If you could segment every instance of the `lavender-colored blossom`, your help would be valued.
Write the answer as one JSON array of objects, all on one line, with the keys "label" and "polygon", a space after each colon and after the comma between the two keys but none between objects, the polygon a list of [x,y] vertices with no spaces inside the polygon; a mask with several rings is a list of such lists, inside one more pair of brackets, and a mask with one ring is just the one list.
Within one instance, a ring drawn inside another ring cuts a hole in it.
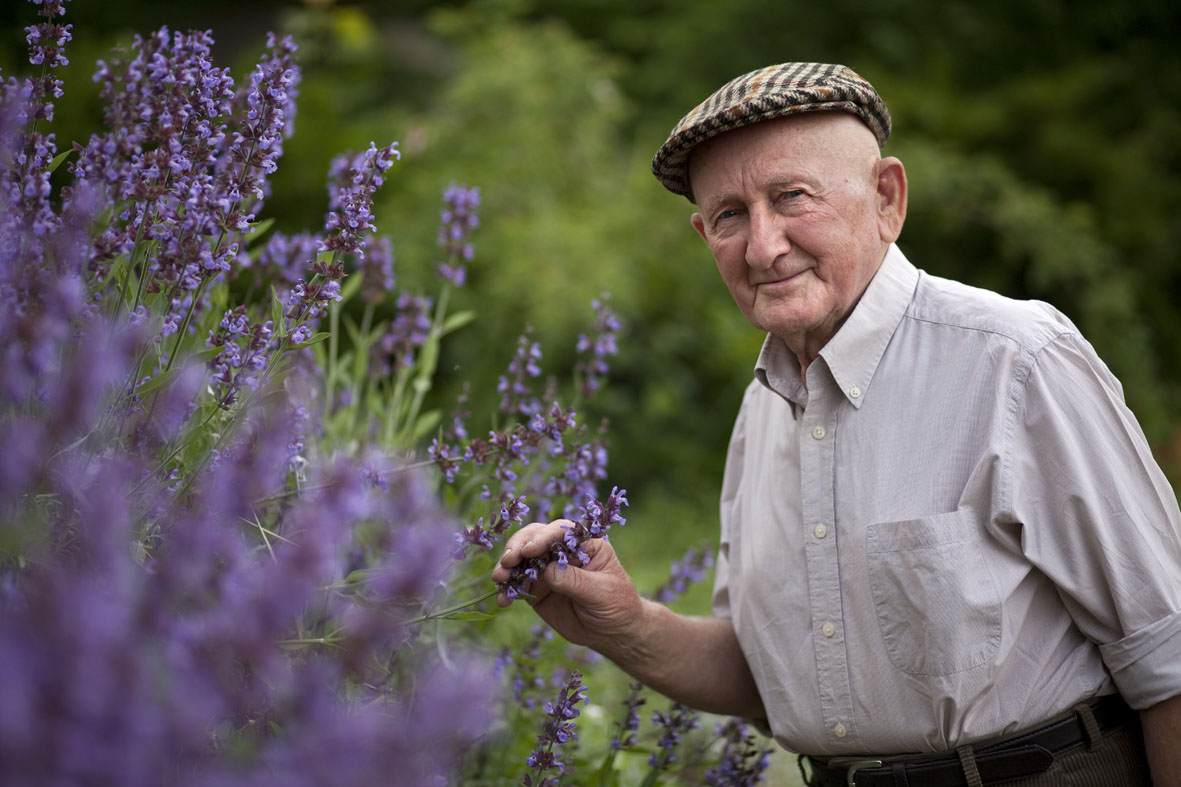
[{"label": "lavender-colored blossom", "polygon": [[[582,674],[575,669],[564,682],[555,702],[546,702],[544,706],[546,718],[541,725],[541,732],[537,738],[537,745],[524,763],[534,772],[525,775],[522,783],[530,787],[539,787],[557,784],[561,776],[567,773],[568,766],[562,759],[561,747],[570,741],[578,739],[577,726],[573,720],[581,714],[577,706],[578,702],[587,703],[586,688],[582,683]],[[557,771],[557,777],[546,777],[546,771]]]},{"label": "lavender-colored blossom", "polygon": [[522,644],[502,650],[497,659],[500,677],[504,678],[505,672],[509,673],[514,701],[520,707],[530,711],[539,705],[538,695],[546,686],[546,682],[539,670],[542,658],[542,649],[545,643],[553,641],[554,635],[552,629],[542,623],[532,626],[529,639]]},{"label": "lavender-colored blossom", "polygon": [[589,560],[583,544],[591,539],[605,538],[612,523],[623,525],[625,521],[619,512],[622,507],[627,505],[626,491],[614,487],[605,505],[594,498],[588,498],[583,505],[584,515],[580,521],[562,525],[563,539],[552,544],[547,552],[541,556],[529,558],[514,566],[507,581],[500,583],[500,587],[510,600],[527,593],[532,584],[546,569],[551,562],[556,562],[560,570],[564,569],[572,562],[581,567]]},{"label": "lavender-colored blossom", "polygon": [[474,246],[470,241],[470,236],[479,224],[477,210],[480,204],[480,192],[478,187],[469,188],[453,182],[444,192],[444,206],[441,212],[441,225],[438,231],[438,243],[443,249],[447,259],[437,266],[438,274],[455,286],[462,286],[466,279],[466,269],[464,263],[474,260]]},{"label": "lavender-colored blossom", "polygon": [[662,603],[669,604],[681,597],[691,585],[705,580],[714,564],[714,553],[704,546],[689,548],[680,560],[673,561],[667,580],[651,594],[652,598]]},{"label": "lavender-colored blossom", "polygon": [[506,414],[520,414],[528,416],[539,412],[541,408],[540,402],[532,394],[532,390],[525,380],[540,377],[541,371],[538,362],[542,356],[540,344],[529,340],[527,333],[518,338],[517,349],[505,375],[501,375],[498,380],[497,391],[501,394],[500,411]]},{"label": "lavender-colored blossom", "polygon": [[237,100],[237,127],[229,136],[229,146],[219,163],[218,184],[228,195],[225,205],[226,210],[250,214],[266,195],[268,176],[277,170],[277,159],[282,155],[284,138],[290,137],[294,129],[295,101],[302,72],[292,58],[297,48],[290,37],[279,39],[268,33],[267,51],[251,75],[248,87],[239,92]]},{"label": "lavender-colored blossom", "polygon": [[396,313],[387,331],[372,345],[369,369],[373,375],[385,377],[395,370],[409,368],[413,365],[416,352],[430,338],[432,299],[404,292],[397,298]]},{"label": "lavender-colored blossom", "polygon": [[576,350],[581,357],[574,370],[579,377],[582,396],[589,396],[598,390],[609,369],[607,358],[618,353],[616,337],[620,329],[620,324],[614,312],[608,307],[609,296],[605,294],[591,303],[596,313],[596,333],[593,338],[580,334],[577,341]]},{"label": "lavender-colored blossom", "polygon": [[[227,70],[212,67],[209,33],[175,34],[163,30],[135,43],[129,56],[98,72],[108,131],[89,140],[71,171],[76,181],[54,196],[47,171],[56,153],[52,135],[36,132],[38,90],[26,80],[0,83],[0,341],[0,618],[0,768],[5,784],[236,785],[422,785],[455,778],[462,751],[487,727],[488,675],[453,650],[447,667],[405,644],[415,636],[412,618],[449,586],[455,521],[421,475],[407,471],[373,484],[372,474],[346,459],[323,463],[306,446],[317,425],[298,389],[306,382],[298,354],[284,383],[227,416],[211,405],[230,401],[229,391],[260,382],[278,334],[300,332],[338,294],[341,273],[333,260],[293,278],[285,325],[271,325],[249,304],[227,303],[226,267],[242,260],[245,217],[265,186],[251,172],[269,173],[277,153],[280,105],[289,131],[292,90],[285,43],[276,43],[242,99],[256,125],[225,125],[237,101]],[[149,334],[162,323],[182,338],[215,322],[212,394],[204,370]],[[67,29],[40,27],[28,37],[46,69],[61,64]],[[494,532],[523,515],[523,500],[491,500]],[[59,17],[64,0],[43,0],[42,17]],[[86,227],[101,210],[109,219],[93,240]],[[208,420],[195,426],[190,419],[196,407],[206,408]],[[126,280],[106,281],[111,270],[125,271]],[[249,141],[260,156],[240,153]]]},{"label": "lavender-colored blossom", "polygon": [[68,65],[69,61],[65,53],[65,46],[72,38],[72,24],[61,25],[56,21],[64,15],[64,5],[69,0],[49,0],[45,2],[33,2],[40,7],[37,12],[45,21],[25,28],[30,64],[42,67],[42,75],[27,81],[31,100],[29,118],[34,121],[42,119],[51,122],[54,118],[54,100],[64,96],[63,82],[49,70]]},{"label": "lavender-colored blossom", "polygon": [[365,253],[364,242],[366,231],[375,232],[372,213],[373,195],[384,182],[385,173],[400,157],[396,142],[380,149],[372,142],[368,150],[354,156],[342,155],[333,160],[329,173],[329,210],[325,222],[325,239],[323,249],[353,254],[363,258]]},{"label": "lavender-colored blossom", "polygon": [[640,717],[638,708],[647,702],[642,695],[645,686],[641,682],[629,683],[629,692],[623,702],[625,713],[623,721],[614,723],[616,731],[613,735],[610,745],[613,750],[628,749],[636,743],[636,733],[639,728]]},{"label": "lavender-colored blossom", "polygon": [[247,315],[245,307],[239,306],[227,312],[220,323],[221,331],[211,331],[206,343],[208,347],[220,348],[220,352],[210,361],[210,383],[214,390],[218,406],[227,409],[237,402],[241,388],[257,389],[275,348],[274,343],[273,327],[270,320],[255,324]]},{"label": "lavender-colored blossom", "polygon": [[276,232],[271,235],[259,253],[255,268],[262,276],[285,285],[284,289],[306,279],[323,241],[319,235],[303,232],[291,236]]},{"label": "lavender-colored blossom", "polygon": [[648,762],[649,766],[656,771],[665,771],[678,761],[676,750],[685,734],[697,728],[700,724],[699,713],[678,703],[673,703],[667,713],[658,711],[653,715],[652,722],[663,729],[662,735]]},{"label": "lavender-colored blossom", "polygon": [[754,736],[748,732],[747,724],[737,719],[730,719],[717,725],[715,734],[725,742],[720,762],[705,772],[706,784],[712,787],[749,787],[761,783],[770,762],[770,753],[768,748],[755,745]]},{"label": "lavender-colored blossom", "polygon": [[377,304],[383,301],[388,294],[394,290],[395,284],[394,266],[395,262],[393,241],[388,235],[374,236],[366,242],[366,253],[361,266],[362,279],[361,292],[364,302],[372,304]]}]

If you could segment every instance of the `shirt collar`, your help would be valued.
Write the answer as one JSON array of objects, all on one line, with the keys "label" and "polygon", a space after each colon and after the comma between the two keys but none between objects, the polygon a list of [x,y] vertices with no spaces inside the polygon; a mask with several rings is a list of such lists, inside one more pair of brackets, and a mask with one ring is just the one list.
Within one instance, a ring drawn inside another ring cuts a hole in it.
[{"label": "shirt collar", "polygon": [[[881,265],[847,320],[818,354],[824,359],[843,396],[857,409],[861,406],[882,355],[911,301],[918,281],[918,271],[895,244],[891,244]],[[799,372],[798,361],[788,347],[776,337],[768,334],[756,365],[755,376],[762,384],[794,404],[802,406],[807,402],[807,391]]]}]

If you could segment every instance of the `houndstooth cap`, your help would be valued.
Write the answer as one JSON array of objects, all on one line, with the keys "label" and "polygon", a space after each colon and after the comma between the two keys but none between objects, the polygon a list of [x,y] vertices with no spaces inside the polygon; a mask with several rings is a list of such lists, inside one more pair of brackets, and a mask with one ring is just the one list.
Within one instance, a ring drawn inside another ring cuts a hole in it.
[{"label": "houndstooth cap", "polygon": [[768,119],[815,111],[845,111],[857,115],[874,134],[880,147],[886,143],[891,131],[891,121],[887,108],[871,84],[848,67],[836,64],[806,63],[784,63],[757,70],[736,78],[722,87],[679,121],[653,159],[652,170],[657,179],[671,191],[694,201],[688,177],[687,162],[692,149],[702,142],[727,131]]}]

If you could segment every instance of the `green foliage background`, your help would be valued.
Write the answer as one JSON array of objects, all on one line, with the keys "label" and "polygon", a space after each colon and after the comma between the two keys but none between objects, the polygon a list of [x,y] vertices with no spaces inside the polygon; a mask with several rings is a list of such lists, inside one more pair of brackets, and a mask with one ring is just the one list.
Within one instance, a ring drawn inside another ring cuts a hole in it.
[{"label": "green foliage background", "polygon": [[[492,410],[496,383],[526,325],[542,344],[548,368],[572,364],[575,339],[588,320],[590,299],[608,290],[626,327],[601,412],[611,423],[611,481],[630,490],[629,527],[614,540],[641,587],[655,586],[684,547],[715,537],[717,497],[725,442],[761,338],[734,307],[688,221],[690,205],[662,189],[648,173],[649,159],[679,117],[723,82],[747,70],[785,60],[843,61],[873,81],[893,111],[895,135],[885,150],[908,165],[911,210],[900,244],[917,266],[1014,296],[1047,299],[1071,316],[1124,383],[1126,396],[1173,482],[1181,481],[1181,323],[1174,305],[1181,288],[1181,57],[1172,38],[1181,25],[1181,6],[1162,0],[1000,0],[985,4],[966,0],[831,0],[827,3],[681,0],[468,0],[464,2],[202,2],[164,5],[151,0],[73,1],[66,11],[75,28],[65,80],[71,91],[89,90],[94,61],[113,45],[164,24],[213,30],[219,62],[243,76],[271,31],[296,34],[304,71],[295,136],[288,144],[265,212],[287,230],[319,225],[326,207],[323,176],[334,153],[398,139],[404,155],[378,199],[377,224],[409,253],[396,263],[400,286],[428,288],[436,259],[420,256],[433,247],[441,186],[454,179],[483,189],[476,260],[453,308],[476,308],[480,317],[445,349],[437,405],[449,409],[462,379],[473,382],[473,411]],[[8,3],[0,13],[3,73],[22,72],[24,3]],[[97,100],[72,98],[55,124],[60,149],[95,129]],[[698,593],[692,606],[706,609],[708,593]]]}]

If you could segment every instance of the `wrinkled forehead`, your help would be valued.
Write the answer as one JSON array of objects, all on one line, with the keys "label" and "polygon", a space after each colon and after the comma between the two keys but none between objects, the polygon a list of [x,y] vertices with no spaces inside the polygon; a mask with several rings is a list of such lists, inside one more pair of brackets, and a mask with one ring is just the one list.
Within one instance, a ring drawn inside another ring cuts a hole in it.
[{"label": "wrinkled forehead", "polygon": [[713,138],[739,128],[777,118],[818,113],[844,113],[857,117],[872,134],[879,149],[888,140],[891,124],[889,113],[873,86],[866,80],[845,66],[834,64],[802,63],[786,63],[757,70],[730,81],[680,120],[653,159],[652,172],[667,189],[693,200],[688,174],[689,158],[696,147]]},{"label": "wrinkled forehead", "polygon": [[690,189],[692,201],[700,203],[704,195],[694,192],[693,185],[702,183],[703,173],[708,170],[711,181],[742,175],[743,170],[767,171],[783,177],[840,178],[873,179],[875,161],[881,156],[874,135],[855,115],[839,112],[825,112],[771,119],[722,133],[699,144],[688,155],[686,165],[686,184]]}]

